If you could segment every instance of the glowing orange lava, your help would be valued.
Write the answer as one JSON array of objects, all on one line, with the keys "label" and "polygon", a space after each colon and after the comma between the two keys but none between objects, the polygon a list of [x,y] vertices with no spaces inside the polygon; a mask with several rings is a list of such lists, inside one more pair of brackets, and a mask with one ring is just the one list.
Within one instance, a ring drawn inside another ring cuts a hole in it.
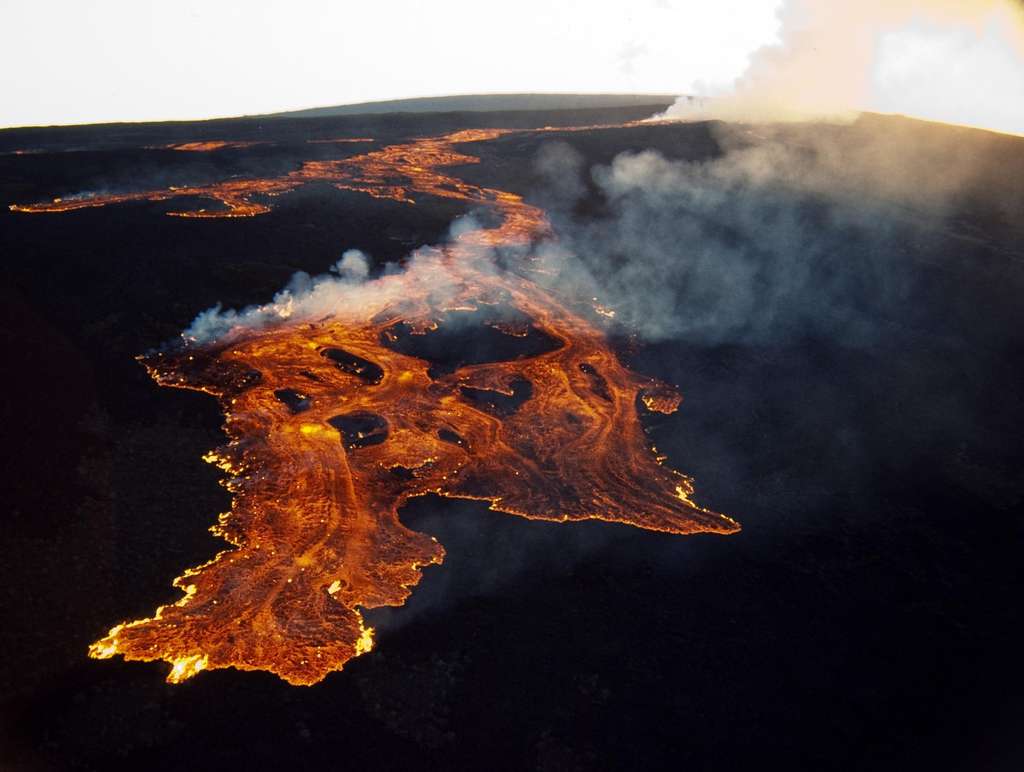
[{"label": "glowing orange lava", "polygon": [[311,139],[307,140],[308,143],[313,144],[335,144],[358,143],[365,143],[374,141],[373,138],[363,137],[357,137],[355,138],[347,137],[345,138]]},{"label": "glowing orange lava", "polygon": [[165,148],[181,151],[200,152],[208,152],[223,149],[232,149],[245,148],[259,145],[264,143],[260,141],[232,141],[211,140],[207,141],[198,141],[166,145]]},{"label": "glowing orange lava", "polygon": [[[599,519],[677,534],[738,531],[735,521],[693,504],[690,480],[665,466],[647,441],[638,410],[674,412],[680,396],[665,384],[631,373],[618,361],[595,317],[586,318],[518,271],[499,271],[480,255],[493,245],[527,247],[549,228],[543,212],[510,193],[475,186],[441,172],[442,167],[479,160],[454,150],[454,144],[501,136],[497,129],[422,139],[339,161],[314,161],[281,179],[234,182],[189,190],[243,211],[257,194],[288,190],[308,180],[331,180],[340,187],[405,202],[434,195],[486,205],[502,217],[499,226],[465,231],[452,245],[420,254],[404,271],[368,282],[358,305],[339,303],[331,313],[311,320],[288,318],[259,329],[237,330],[213,344],[146,356],[142,361],[160,385],[205,391],[220,399],[228,442],[206,457],[228,473],[233,505],[212,530],[233,545],[208,563],[188,570],[174,582],[186,594],[147,619],[119,624],[89,650],[93,657],[170,662],[169,682],[178,682],[208,668],[269,670],[293,684],[313,684],[372,647],[372,630],[365,626],[360,609],[402,605],[425,565],[440,563],[445,551],[435,539],[402,526],[397,511],[412,497],[430,494],[489,502],[492,509],[534,519],[561,521]],[[452,314],[474,314],[494,341],[545,341],[542,347],[438,368],[416,353],[416,344],[446,327]]]}]

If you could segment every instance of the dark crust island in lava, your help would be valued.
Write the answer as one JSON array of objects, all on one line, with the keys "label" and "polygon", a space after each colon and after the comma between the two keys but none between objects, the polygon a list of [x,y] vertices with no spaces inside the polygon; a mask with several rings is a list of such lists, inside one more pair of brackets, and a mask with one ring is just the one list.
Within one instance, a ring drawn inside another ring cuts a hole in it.
[{"label": "dark crust island in lava", "polygon": [[[234,546],[174,580],[185,595],[150,618],[118,625],[90,649],[91,656],[170,662],[169,681],[178,682],[204,669],[231,667],[272,672],[294,684],[314,684],[372,646],[372,631],[364,626],[360,609],[402,605],[426,565],[440,563],[445,551],[435,539],[402,526],[397,511],[412,497],[428,494],[488,501],[492,509],[533,519],[564,521],[599,519],[677,534],[738,531],[735,521],[693,504],[690,479],[666,467],[648,442],[636,407],[669,414],[677,408],[680,396],[665,384],[631,373],[619,361],[598,325],[528,278],[529,271],[495,271],[480,256],[491,245],[527,245],[548,229],[544,214],[512,194],[473,186],[437,171],[442,166],[476,160],[453,150],[453,143],[497,137],[499,130],[429,138],[350,158],[327,175],[341,187],[409,202],[416,193],[462,199],[489,207],[501,216],[499,226],[464,232],[453,244],[419,257],[404,272],[377,278],[358,306],[342,305],[327,319],[284,319],[260,329],[238,331],[209,346],[190,345],[141,358],[159,384],[207,392],[220,399],[228,442],[206,456],[228,473],[233,505],[212,530]],[[487,329],[479,338],[503,353],[499,362],[471,354],[439,363],[420,356],[458,313],[470,314]],[[253,192],[302,184],[296,174],[283,181],[253,180]],[[440,301],[430,289],[442,274],[448,291]]]}]

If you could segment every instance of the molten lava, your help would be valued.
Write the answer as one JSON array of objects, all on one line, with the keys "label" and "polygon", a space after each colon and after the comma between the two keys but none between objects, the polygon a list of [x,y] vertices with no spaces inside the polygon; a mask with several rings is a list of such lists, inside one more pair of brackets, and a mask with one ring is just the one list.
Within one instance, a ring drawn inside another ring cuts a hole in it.
[{"label": "molten lava", "polygon": [[166,145],[164,149],[171,149],[180,151],[201,152],[209,152],[224,149],[236,149],[247,148],[265,143],[258,141],[231,141],[209,140],[207,141],[198,141]]},{"label": "molten lava", "polygon": [[[174,216],[212,218],[252,216],[269,212],[270,205],[255,199],[280,195],[309,182],[333,182],[339,189],[359,191],[375,196],[414,204],[411,192],[488,203],[506,194],[476,187],[437,172],[438,167],[477,162],[477,158],[455,152],[453,143],[491,139],[508,131],[499,129],[462,131],[445,137],[421,139],[412,144],[390,146],[378,151],[341,160],[307,161],[299,169],[281,177],[237,179],[201,186],[173,186],[163,189],[122,193],[71,196],[28,205],[11,204],[11,211],[30,213],[61,212],[133,201],[162,201],[185,196],[211,199],[223,205],[223,209],[198,209],[167,213]],[[217,143],[193,143],[208,145]]]},{"label": "molten lava", "polygon": [[[453,149],[457,143],[495,138],[504,131],[487,129],[418,140],[343,160],[309,162],[288,176],[173,191],[173,195],[203,195],[221,200],[230,210],[206,216],[257,214],[256,195],[283,192],[310,180],[329,180],[342,188],[411,203],[421,196],[440,196],[485,205],[501,216],[500,225],[463,232],[451,245],[419,254],[404,272],[369,281],[359,304],[338,303],[328,315],[285,317],[261,328],[236,329],[214,342],[146,356],[142,362],[161,385],[205,391],[220,399],[228,442],[205,457],[228,473],[233,505],[212,530],[234,546],[174,580],[184,595],[149,618],[117,625],[90,649],[91,656],[171,662],[169,681],[178,682],[204,669],[231,667],[272,671],[292,684],[314,684],[372,646],[372,630],[364,625],[361,609],[402,605],[426,565],[440,563],[445,551],[435,539],[402,526],[397,513],[409,498],[428,494],[487,501],[492,509],[534,519],[559,521],[601,519],[676,534],[737,531],[735,521],[693,504],[690,480],[662,464],[647,440],[638,410],[673,413],[680,400],[673,388],[629,372],[618,360],[596,320],[571,311],[562,299],[528,279],[529,257],[520,271],[499,271],[483,256],[491,246],[517,246],[524,251],[548,228],[543,212],[510,193],[475,186],[443,173],[441,167],[478,161]],[[490,356],[450,345],[467,326],[457,320],[472,319]],[[89,207],[129,199],[110,197],[80,204]],[[171,197],[163,191],[134,196],[151,200]]]}]

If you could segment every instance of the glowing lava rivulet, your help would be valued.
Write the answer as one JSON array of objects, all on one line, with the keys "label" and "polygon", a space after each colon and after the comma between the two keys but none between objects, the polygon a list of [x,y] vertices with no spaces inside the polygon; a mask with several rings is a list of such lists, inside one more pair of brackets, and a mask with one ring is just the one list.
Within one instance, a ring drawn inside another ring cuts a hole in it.
[{"label": "glowing lava rivulet", "polygon": [[[693,504],[690,480],[665,466],[648,442],[638,411],[674,412],[680,396],[666,384],[632,373],[619,362],[599,324],[530,278],[530,244],[548,231],[544,213],[513,194],[475,186],[441,172],[442,167],[478,160],[453,149],[457,143],[498,137],[504,130],[485,130],[421,139],[338,161],[311,161],[285,177],[12,207],[19,211],[60,211],[132,200],[164,200],[183,195],[217,198],[227,209],[177,213],[183,216],[247,216],[269,210],[254,196],[283,193],[313,179],[410,204],[422,195],[454,198],[485,207],[501,217],[497,226],[468,229],[443,248],[424,251],[400,273],[386,274],[361,286],[358,303],[335,303],[327,315],[280,314],[272,323],[233,330],[210,343],[196,343],[141,358],[160,385],[204,391],[217,397],[225,415],[226,444],[206,456],[228,473],[233,505],[212,530],[233,546],[174,580],[185,595],[147,619],[119,624],[89,650],[93,657],[170,662],[169,681],[178,682],[202,670],[227,667],[270,671],[294,684],[314,684],[372,646],[372,631],[365,626],[360,609],[402,605],[426,565],[440,563],[445,551],[433,537],[406,529],[397,512],[412,497],[430,494],[490,502],[490,508],[528,518],[559,521],[601,519],[677,534],[737,531],[735,521]],[[419,345],[461,315],[478,320],[496,357],[466,357],[442,368],[431,362]],[[518,247],[524,265],[500,270],[480,255],[495,247]]]}]

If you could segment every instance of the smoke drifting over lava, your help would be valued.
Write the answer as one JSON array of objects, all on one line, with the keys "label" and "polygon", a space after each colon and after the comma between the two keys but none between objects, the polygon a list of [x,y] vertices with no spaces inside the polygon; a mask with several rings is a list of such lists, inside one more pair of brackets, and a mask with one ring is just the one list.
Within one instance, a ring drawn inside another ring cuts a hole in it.
[{"label": "smoke drifting over lava", "polygon": [[711,139],[717,146],[717,157],[680,161],[653,150],[621,153],[607,164],[587,169],[569,137],[540,147],[535,160],[538,194],[549,212],[557,238],[543,249],[553,281],[566,295],[599,297],[625,329],[651,341],[678,339],[694,344],[763,343],[821,336],[858,346],[874,344],[887,331],[878,322],[880,309],[903,303],[912,316],[921,283],[912,281],[916,262],[941,245],[959,244],[966,253],[987,243],[983,235],[964,224],[972,211],[986,211],[997,229],[1013,222],[1024,202],[1021,186],[992,189],[985,183],[1009,168],[1020,168],[1015,138],[880,116],[864,116],[853,125],[789,124],[746,126],[713,122],[689,126],[680,147]]},{"label": "smoke drifting over lava", "polygon": [[796,121],[812,119],[850,120],[859,110],[899,113],[930,120],[980,127],[1010,133],[1024,133],[1024,8],[1013,0],[984,0],[966,3],[949,0],[910,0],[855,2],[848,0],[788,0],[780,11],[781,42],[763,47],[754,54],[745,73],[729,88],[706,88],[707,102],[683,98],[667,112],[667,117],[709,117],[748,121]]}]

